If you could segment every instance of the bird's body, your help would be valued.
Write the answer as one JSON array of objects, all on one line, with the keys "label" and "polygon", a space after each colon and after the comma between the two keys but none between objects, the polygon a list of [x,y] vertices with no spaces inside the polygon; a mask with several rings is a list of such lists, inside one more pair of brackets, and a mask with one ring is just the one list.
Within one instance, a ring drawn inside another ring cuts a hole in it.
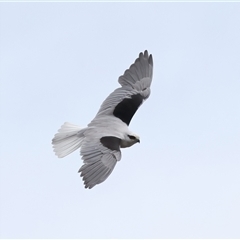
[{"label": "bird's body", "polygon": [[122,86],[109,95],[103,103],[94,119],[90,122],[86,128],[81,128],[77,125],[66,123],[62,126],[52,140],[54,150],[57,156],[61,158],[80,148],[81,153],[84,164],[79,170],[83,179],[86,188],[91,188],[105,180],[110,175],[116,164],[121,158],[121,153],[120,148],[130,147],[137,142],[141,142],[138,136],[130,131],[128,126],[133,116],[143,101],[149,97],[150,93],[150,87],[152,79],[153,63],[151,54],[149,57],[147,50],[143,53],[140,53],[134,64],[131,65],[129,69],[125,71],[124,75],[120,76],[118,81]]}]

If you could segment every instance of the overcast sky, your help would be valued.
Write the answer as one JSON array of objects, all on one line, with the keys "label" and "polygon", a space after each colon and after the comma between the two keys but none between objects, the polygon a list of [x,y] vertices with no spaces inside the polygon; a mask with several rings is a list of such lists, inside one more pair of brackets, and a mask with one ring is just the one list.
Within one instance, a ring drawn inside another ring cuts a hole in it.
[{"label": "overcast sky", "polygon": [[[1,156],[0,165],[0,238],[240,238],[240,80],[240,3],[0,3],[0,76],[1,80],[0,139]],[[65,120],[84,127],[93,119],[102,102],[118,86],[118,78],[146,48],[154,57],[154,70],[151,96],[139,109],[131,122],[130,129],[141,137],[141,143],[122,151],[122,158],[106,181],[90,190],[86,190],[77,172],[82,164],[79,151],[59,160],[52,151],[51,140]]]}]

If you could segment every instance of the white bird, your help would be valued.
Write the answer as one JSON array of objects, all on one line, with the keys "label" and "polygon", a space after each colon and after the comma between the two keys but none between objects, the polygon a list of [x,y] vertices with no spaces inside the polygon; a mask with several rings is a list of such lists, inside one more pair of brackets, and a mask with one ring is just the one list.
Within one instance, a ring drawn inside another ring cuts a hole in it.
[{"label": "white bird", "polygon": [[55,154],[61,159],[79,148],[84,163],[78,172],[83,179],[85,187],[90,189],[96,185],[101,183],[106,180],[113,170],[116,164],[121,158],[121,153],[120,148],[124,148],[129,147],[138,142],[140,142],[139,136],[131,132],[128,127],[133,116],[141,104],[149,97],[153,71],[153,62],[152,55],[149,55],[147,50],[143,53],[141,52],[133,64],[124,73],[118,80],[122,87],[118,88],[108,96],[102,104],[96,116],[85,129],[78,126],[67,122],[65,122],[55,135],[52,141]]}]

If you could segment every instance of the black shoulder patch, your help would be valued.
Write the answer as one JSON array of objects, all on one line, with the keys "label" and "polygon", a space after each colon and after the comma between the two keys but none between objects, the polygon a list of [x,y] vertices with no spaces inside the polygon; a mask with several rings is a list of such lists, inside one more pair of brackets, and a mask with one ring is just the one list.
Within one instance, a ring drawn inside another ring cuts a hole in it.
[{"label": "black shoulder patch", "polygon": [[116,137],[110,136],[104,136],[106,137],[102,137],[100,140],[100,141],[104,147],[106,147],[112,150],[118,150],[119,152],[120,148],[120,145],[121,139]]},{"label": "black shoulder patch", "polygon": [[130,121],[140,105],[142,104],[143,100],[143,98],[141,94],[134,94],[136,95],[132,95],[131,98],[126,98],[121,101],[115,108],[113,112],[113,114],[114,116],[119,118],[120,119],[128,125],[129,125]]}]

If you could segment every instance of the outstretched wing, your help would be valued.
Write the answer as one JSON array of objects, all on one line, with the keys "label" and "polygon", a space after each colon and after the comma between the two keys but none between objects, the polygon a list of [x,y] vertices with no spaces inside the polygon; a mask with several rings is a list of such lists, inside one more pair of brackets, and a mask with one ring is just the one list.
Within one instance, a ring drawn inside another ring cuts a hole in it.
[{"label": "outstretched wing", "polygon": [[[122,76],[120,76],[118,81],[122,87],[117,89],[107,97],[105,101],[102,104],[95,118],[95,119],[103,115],[113,115],[118,118],[119,118],[128,125],[129,125],[132,118],[135,113],[144,100],[148,98],[150,94],[150,88],[152,80],[153,68],[153,62],[152,55],[148,54],[147,49],[144,53],[140,52],[139,56],[131,66],[126,70]],[[91,122],[89,125],[91,126]]]},{"label": "outstretched wing", "polygon": [[121,139],[115,137],[109,136],[105,136],[107,137],[102,137],[99,142],[99,139],[86,139],[83,143],[81,148],[81,152],[82,158],[85,164],[79,169],[80,175],[83,179],[85,187],[90,189],[96,185],[106,180],[113,170],[117,162],[121,159],[120,144]]}]

